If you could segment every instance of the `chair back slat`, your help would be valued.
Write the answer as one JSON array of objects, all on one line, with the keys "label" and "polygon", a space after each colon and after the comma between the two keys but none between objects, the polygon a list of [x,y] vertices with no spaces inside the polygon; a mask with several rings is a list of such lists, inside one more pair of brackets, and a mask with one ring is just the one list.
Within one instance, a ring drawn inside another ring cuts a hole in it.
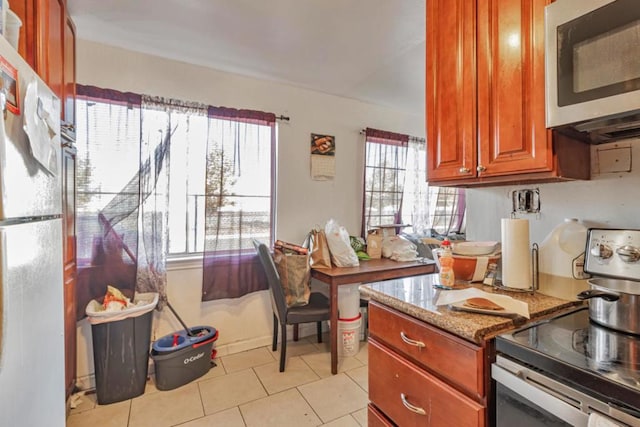
[{"label": "chair back slat", "polygon": [[277,311],[278,317],[281,323],[286,322],[287,305],[285,293],[276,267],[274,261],[268,248],[265,244],[253,239],[253,243],[258,253],[258,256],[267,276],[268,283],[272,298],[272,303],[275,303],[275,308]]}]

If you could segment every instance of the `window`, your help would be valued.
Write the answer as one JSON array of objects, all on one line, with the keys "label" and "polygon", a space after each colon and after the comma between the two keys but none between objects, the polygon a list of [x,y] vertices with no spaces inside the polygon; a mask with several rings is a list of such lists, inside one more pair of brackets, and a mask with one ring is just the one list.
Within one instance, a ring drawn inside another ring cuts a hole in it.
[{"label": "window", "polygon": [[213,200],[222,201],[214,207],[219,211],[219,217],[227,219],[240,215],[244,222],[252,224],[250,235],[245,232],[246,242],[239,242],[237,223],[229,222],[229,227],[218,228],[218,239],[227,241],[231,249],[254,250],[249,238],[254,237],[268,242],[273,237],[273,204],[275,163],[272,159],[275,152],[275,116],[270,123],[256,119],[256,115],[269,115],[261,112],[218,108],[172,100],[158,102],[151,106],[121,102],[122,94],[117,91],[116,102],[108,94],[116,91],[101,90],[104,100],[97,96],[79,96],[77,102],[78,132],[78,238],[88,241],[78,243],[78,258],[91,260],[91,232],[82,232],[93,223],[96,216],[115,196],[123,191],[140,170],[141,135],[159,133],[170,128],[171,136],[167,164],[169,168],[167,224],[169,256],[188,256],[205,250],[205,206]]},{"label": "window", "polygon": [[465,204],[464,189],[441,187],[429,187],[426,181],[426,145],[424,139],[367,128],[365,139],[365,181],[363,211],[363,234],[374,226],[386,224],[410,224],[402,231],[423,236],[432,236],[464,233]]},{"label": "window", "polygon": [[400,223],[401,217],[401,211],[405,173],[408,136],[368,128],[366,131],[365,152],[364,202],[363,217],[363,235],[370,229],[376,226]]}]

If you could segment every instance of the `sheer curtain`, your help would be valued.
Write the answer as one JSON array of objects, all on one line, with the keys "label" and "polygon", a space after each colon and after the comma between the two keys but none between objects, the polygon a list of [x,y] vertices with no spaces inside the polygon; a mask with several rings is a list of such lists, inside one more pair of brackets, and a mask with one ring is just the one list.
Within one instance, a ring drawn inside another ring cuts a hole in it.
[{"label": "sheer curtain", "polygon": [[209,133],[207,141],[205,196],[205,232],[202,301],[236,297],[267,288],[266,278],[252,243],[252,238],[272,243],[273,235],[275,191],[275,115],[263,112],[209,107]]},{"label": "sheer curtain", "polygon": [[413,233],[423,236],[429,236],[431,232],[431,220],[429,206],[429,187],[426,180],[426,144],[424,138],[409,137],[407,149],[407,153],[406,174],[404,187],[403,206],[402,210],[403,216],[402,221],[411,225]]},{"label": "sheer curtain", "polygon": [[144,112],[149,101],[144,96],[87,86],[78,85],[77,174],[77,224],[78,254],[77,319],[83,318],[87,303],[92,299],[102,300],[108,285],[117,288],[130,298],[137,292],[158,292],[163,298],[166,292],[166,211],[168,172],[167,162],[170,143],[170,130],[168,126],[157,126]]},{"label": "sheer curtain", "polygon": [[415,235],[424,236],[431,236],[455,234],[463,234],[465,230],[465,216],[466,208],[464,188],[429,186],[426,180],[426,142],[423,138],[409,137],[402,215],[403,222],[411,224],[411,228],[404,229],[408,232],[412,231]]}]

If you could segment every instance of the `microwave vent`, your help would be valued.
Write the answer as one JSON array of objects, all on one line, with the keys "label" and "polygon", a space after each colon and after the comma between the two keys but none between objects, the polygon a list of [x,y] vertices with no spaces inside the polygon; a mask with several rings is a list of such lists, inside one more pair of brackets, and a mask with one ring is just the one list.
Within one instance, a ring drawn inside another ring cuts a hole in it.
[{"label": "microwave vent", "polygon": [[589,142],[596,144],[615,141],[625,139],[640,137],[640,113],[636,111],[631,114],[623,116],[616,116],[588,121],[574,125],[573,129],[588,136]]}]

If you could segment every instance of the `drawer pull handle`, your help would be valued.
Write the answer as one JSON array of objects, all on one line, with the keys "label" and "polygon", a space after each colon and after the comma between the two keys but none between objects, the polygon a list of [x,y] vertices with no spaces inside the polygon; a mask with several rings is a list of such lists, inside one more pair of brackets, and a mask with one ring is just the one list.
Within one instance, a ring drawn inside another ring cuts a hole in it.
[{"label": "drawer pull handle", "polygon": [[410,345],[415,346],[421,348],[425,348],[426,346],[423,342],[414,340],[407,337],[404,332],[401,331],[400,334],[402,340],[406,343]]},{"label": "drawer pull handle", "polygon": [[426,411],[423,408],[417,407],[413,405],[408,402],[404,393],[401,393],[400,397],[403,404],[410,411],[420,415],[426,415]]}]

